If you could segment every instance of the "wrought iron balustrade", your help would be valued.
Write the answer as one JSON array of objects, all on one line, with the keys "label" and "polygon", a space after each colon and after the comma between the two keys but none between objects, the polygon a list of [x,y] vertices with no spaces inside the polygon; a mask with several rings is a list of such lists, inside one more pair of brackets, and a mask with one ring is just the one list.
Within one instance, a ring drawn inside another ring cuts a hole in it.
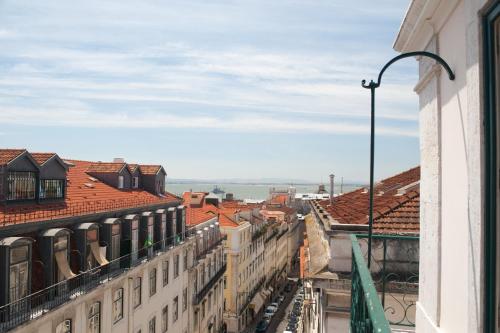
[{"label": "wrought iron balustrade", "polygon": [[205,297],[208,293],[215,285],[225,272],[226,270],[227,264],[224,263],[219,270],[209,281],[199,292],[195,294],[193,298],[193,302],[195,305],[200,303]]},{"label": "wrought iron balustrade", "polygon": [[380,333],[391,333],[389,323],[385,317],[384,311],[363,255],[360,248],[356,235],[351,235],[352,251],[351,307],[350,328],[351,333],[369,333],[373,332]]},{"label": "wrought iron balustrade", "polygon": [[81,273],[70,279],[55,284],[33,293],[27,296],[0,307],[0,332],[6,332],[13,329],[22,324],[40,317],[51,310],[93,290],[100,285],[113,279],[133,268],[149,261],[158,256],[160,253],[168,251],[169,247],[156,249],[155,245],[164,244],[163,240],[151,245],[148,249],[155,249],[152,251],[147,251],[148,255],[142,258],[138,258],[135,256],[139,251],[134,253],[128,254],[113,260],[107,264],[93,268]]},{"label": "wrought iron balustrade", "polygon": [[223,241],[227,239],[227,235],[222,235],[221,237],[212,244],[205,249],[197,253],[197,256],[196,254],[197,259],[201,258],[207,255],[207,254],[218,246],[222,244],[222,240]]}]

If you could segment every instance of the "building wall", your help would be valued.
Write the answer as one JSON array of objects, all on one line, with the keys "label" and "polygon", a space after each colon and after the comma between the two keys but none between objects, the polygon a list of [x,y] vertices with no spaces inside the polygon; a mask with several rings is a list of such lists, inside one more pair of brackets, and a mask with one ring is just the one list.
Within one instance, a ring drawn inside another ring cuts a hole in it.
[{"label": "building wall", "polygon": [[[182,291],[188,282],[188,273],[183,268],[181,259],[180,275],[175,279],[173,273],[173,258],[175,254],[180,254],[181,258],[184,249],[192,245],[189,241],[184,244],[159,255],[155,258],[138,266],[85,294],[77,297],[73,300],[57,308],[38,318],[16,328],[11,332],[28,333],[54,333],[57,325],[66,319],[72,319],[72,332],[79,333],[87,333],[88,321],[88,312],[93,302],[100,302],[101,332],[111,332],[122,333],[126,332],[135,333],[139,331],[148,333],[148,323],[151,318],[156,317],[156,332],[161,332],[162,316],[162,308],[168,304],[168,330],[175,332],[188,332],[188,311],[182,311]],[[113,324],[112,300],[113,291],[119,288],[124,288],[123,318]],[[133,308],[133,278],[142,277],[141,295],[142,301],[138,307]],[[157,286],[155,295],[149,296],[149,272],[155,268],[157,272]],[[170,260],[170,275],[168,284],[163,287],[162,278],[162,264],[163,260]],[[179,296],[179,319],[173,322],[173,301],[175,296]]]},{"label": "building wall", "polygon": [[448,63],[456,75],[456,80],[450,81],[444,70],[425,58],[419,60],[420,79],[415,89],[420,99],[421,166],[421,230],[419,299],[417,303],[417,332],[481,332],[483,315],[482,286],[484,278],[482,267],[483,247],[482,243],[483,207],[482,181],[484,168],[481,147],[483,142],[480,69],[481,45],[480,21],[482,9],[488,1],[484,0],[456,1],[414,1],[414,8],[420,9],[408,13],[407,20],[412,22],[404,24],[394,48],[401,52],[427,50],[439,53]]}]

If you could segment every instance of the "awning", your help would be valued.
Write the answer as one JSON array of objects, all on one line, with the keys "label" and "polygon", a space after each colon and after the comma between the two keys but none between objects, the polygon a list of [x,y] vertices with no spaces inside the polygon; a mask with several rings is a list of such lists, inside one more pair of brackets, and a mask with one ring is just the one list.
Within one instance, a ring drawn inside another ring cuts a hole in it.
[{"label": "awning", "polygon": [[56,251],[55,254],[56,261],[59,269],[62,273],[66,279],[70,279],[76,276],[71,270],[68,263],[66,251]]},{"label": "awning", "polygon": [[90,245],[92,253],[94,257],[101,266],[105,265],[109,263],[106,258],[104,258],[101,254],[101,253],[98,242],[92,242]]},{"label": "awning", "polygon": [[264,303],[264,299],[262,297],[260,293],[256,293],[250,304],[250,307],[253,308],[254,312],[257,313],[259,312],[262,307]]},{"label": "awning", "polygon": [[272,289],[274,288],[270,286],[269,289],[270,293],[272,293],[274,289]]},{"label": "awning", "polygon": [[270,294],[270,292],[266,289],[262,290],[261,293],[265,296],[263,297],[268,297]]}]

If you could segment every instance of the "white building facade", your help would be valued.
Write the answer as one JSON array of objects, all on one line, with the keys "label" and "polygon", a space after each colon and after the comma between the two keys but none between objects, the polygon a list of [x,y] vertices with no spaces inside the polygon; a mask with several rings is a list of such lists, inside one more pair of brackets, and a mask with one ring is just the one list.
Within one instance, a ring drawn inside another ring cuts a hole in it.
[{"label": "white building facade", "polygon": [[416,314],[416,332],[498,332],[499,301],[498,262],[499,257],[497,208],[498,204],[498,138],[499,91],[500,5],[498,1],[476,0],[415,0],[411,3],[394,46],[398,52],[428,51],[438,54],[448,63],[457,77],[451,81],[445,71],[431,59],[419,58],[419,81],[414,88],[420,99],[421,182],[420,282]]}]

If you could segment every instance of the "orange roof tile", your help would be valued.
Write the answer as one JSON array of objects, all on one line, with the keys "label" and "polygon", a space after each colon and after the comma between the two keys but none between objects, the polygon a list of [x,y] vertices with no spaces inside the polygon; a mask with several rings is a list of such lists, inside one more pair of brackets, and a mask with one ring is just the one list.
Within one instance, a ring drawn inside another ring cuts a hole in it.
[{"label": "orange roof tile", "polygon": [[33,158],[39,165],[43,165],[46,162],[51,158],[57,154],[54,153],[30,153],[30,154]]},{"label": "orange roof tile", "polygon": [[74,166],[68,169],[67,180],[66,198],[63,202],[42,204],[26,204],[0,207],[0,222],[4,225],[40,221],[57,218],[83,215],[129,208],[133,208],[165,203],[175,202],[181,200],[173,194],[167,192],[162,196],[157,196],[141,189],[125,190],[121,189],[117,189],[89,176],[87,172],[90,166],[96,163],[90,162],[69,160]]},{"label": "orange roof tile", "polygon": [[157,173],[161,169],[161,165],[139,165],[139,169],[142,174],[149,175],[153,175]]},{"label": "orange roof tile", "polygon": [[135,170],[140,166],[137,164],[127,164],[127,166],[128,170],[132,173],[136,171]]},{"label": "orange roof tile", "polygon": [[7,164],[20,155],[26,151],[25,149],[0,149],[0,165],[5,165]]},{"label": "orange roof tile", "polygon": [[124,168],[126,164],[125,163],[103,162],[91,162],[88,167],[89,168],[85,171],[91,173],[115,173],[119,172]]},{"label": "orange roof tile", "polygon": [[[418,182],[420,178],[420,167],[416,167],[407,171],[383,180],[375,185],[374,190],[374,230],[378,232],[405,233],[419,233],[419,215],[418,211],[419,201],[419,189]],[[369,211],[369,193],[367,189],[360,189],[338,196],[333,199],[333,204],[328,200],[319,201],[319,203],[330,215],[334,219],[339,223],[344,224],[367,224]],[[400,190],[404,188],[408,189],[405,192]],[[395,221],[398,217],[400,217],[399,221]]]}]

